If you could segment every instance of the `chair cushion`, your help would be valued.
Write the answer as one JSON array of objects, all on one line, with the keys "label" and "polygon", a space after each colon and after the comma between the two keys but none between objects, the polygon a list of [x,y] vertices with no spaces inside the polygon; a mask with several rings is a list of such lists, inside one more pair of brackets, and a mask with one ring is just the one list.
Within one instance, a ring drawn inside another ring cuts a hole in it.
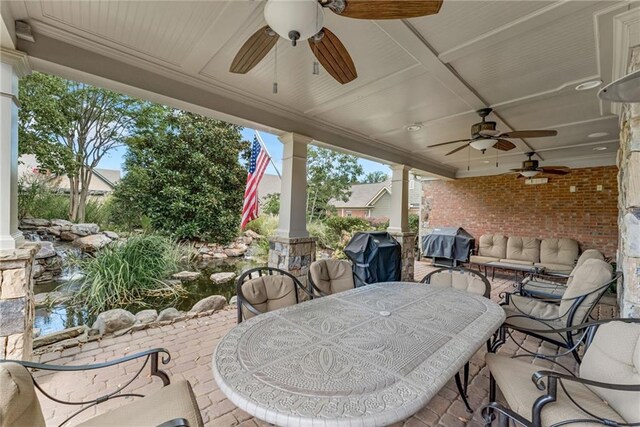
[{"label": "chair cushion", "polygon": [[507,242],[506,259],[513,261],[515,260],[526,261],[533,263],[540,262],[540,240],[532,237],[522,237],[510,236]]},{"label": "chair cushion", "polygon": [[569,265],[561,264],[549,263],[545,263],[542,262],[533,264],[537,267],[543,267],[545,273],[559,273],[570,274],[574,268],[573,264]]},{"label": "chair cushion", "polygon": [[[548,330],[551,332],[538,332],[535,334],[556,342],[564,344],[568,342],[567,335],[559,333],[553,332],[554,329],[560,329],[566,327],[566,320],[562,319],[557,319],[559,316],[559,305],[548,303],[534,298],[530,298],[517,295],[511,295],[509,305],[502,305],[506,315],[505,325],[517,328],[523,328],[535,330]],[[533,319],[532,317],[538,318],[539,320]]]},{"label": "chair cushion", "polygon": [[[630,324],[622,322],[610,322],[599,327],[592,343],[589,347],[580,366],[580,377],[583,378],[606,383],[636,385],[640,384],[640,324]],[[629,422],[640,422],[640,392],[626,392],[594,387],[591,389]]]},{"label": "chair cushion", "polygon": [[456,289],[479,295],[486,295],[487,287],[484,281],[478,276],[472,273],[451,270],[449,271],[442,271],[432,274],[429,279],[429,284],[434,286],[447,287]]},{"label": "chair cushion", "polygon": [[604,261],[604,257],[600,251],[593,249],[588,249],[583,252],[578,259],[574,268],[570,274],[570,276],[567,281],[568,285],[572,280],[573,276],[577,270],[586,260],[591,259],[598,259]]},{"label": "chair cushion", "polygon": [[[531,420],[532,408],[536,399],[545,393],[537,389],[531,378],[536,371],[549,369],[519,359],[515,359],[491,353],[487,353],[486,358],[487,365],[510,408],[526,419]],[[621,416],[596,394],[584,385],[568,381],[563,382],[570,395],[586,409],[599,416],[620,422],[625,422]],[[550,426],[565,420],[590,418],[569,400],[562,388],[558,385],[557,400],[544,406],[541,414],[543,426]],[[579,426],[601,426],[601,424],[593,423],[580,423]]]},{"label": "chair cushion", "polygon": [[330,259],[328,260],[321,260],[313,262],[310,266],[310,273],[313,283],[326,294],[333,294],[355,288],[351,263],[347,261]]},{"label": "chair cushion", "polygon": [[[531,261],[522,260],[510,259],[500,259],[499,262],[505,264],[513,264],[518,265],[533,266],[534,263]],[[508,265],[504,265],[502,266],[498,266],[498,268],[508,268]]]},{"label": "chair cushion", "polygon": [[195,396],[189,383],[185,380],[181,380],[162,388],[143,398],[138,398],[130,403],[114,409],[81,423],[76,427],[110,427],[114,426],[125,427],[154,427],[167,421],[178,418],[185,418],[191,427],[203,427],[203,422]]},{"label": "chair cushion", "polygon": [[[246,300],[259,311],[263,313],[272,311],[289,306],[297,304],[296,294],[297,290],[294,282],[290,277],[282,275],[269,275],[252,279],[245,282],[242,286],[242,292]],[[256,315],[243,306],[242,307],[244,318],[248,319]]]},{"label": "chair cushion", "polygon": [[574,239],[560,238],[548,238],[542,240],[540,244],[540,262],[546,264],[564,265],[569,266],[569,271],[575,264],[578,257],[579,249],[578,244]]},{"label": "chair cushion", "polygon": [[[612,270],[611,265],[602,260],[596,259],[587,259],[576,271],[571,282],[567,287],[560,305],[560,313],[564,315],[569,312],[577,297],[588,294],[602,287],[612,279]],[[592,306],[604,290],[588,295],[578,308],[575,313],[573,321],[570,326],[576,325],[582,323],[590,310]]]},{"label": "chair cushion", "polygon": [[471,263],[484,264],[486,263],[499,261],[499,258],[490,257],[486,256],[473,255],[469,258]]},{"label": "chair cushion", "polygon": [[478,255],[481,256],[495,258],[506,258],[507,237],[500,235],[482,235],[479,240]]},{"label": "chair cushion", "polygon": [[34,387],[33,380],[27,369],[17,363],[9,362],[4,362],[0,364],[0,427],[44,427],[46,425]]}]

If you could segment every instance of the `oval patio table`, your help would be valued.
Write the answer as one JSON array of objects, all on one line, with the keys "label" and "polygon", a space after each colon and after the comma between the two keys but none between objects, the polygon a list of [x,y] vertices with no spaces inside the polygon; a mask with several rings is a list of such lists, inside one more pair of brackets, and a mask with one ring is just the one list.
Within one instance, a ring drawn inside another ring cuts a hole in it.
[{"label": "oval patio table", "polygon": [[375,284],[328,296],[257,316],[233,328],[219,343],[213,355],[213,371],[215,379],[223,393],[238,407],[259,419],[281,426],[379,426],[391,424],[411,416],[429,402],[504,321],[505,313],[497,304],[483,297],[447,288],[415,283],[390,282]]}]

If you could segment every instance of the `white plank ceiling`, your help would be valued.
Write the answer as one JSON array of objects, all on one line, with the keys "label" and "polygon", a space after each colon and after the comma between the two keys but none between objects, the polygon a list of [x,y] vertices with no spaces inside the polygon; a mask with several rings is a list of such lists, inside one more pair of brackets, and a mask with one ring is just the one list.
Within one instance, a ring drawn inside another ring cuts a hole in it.
[{"label": "white plank ceiling", "polygon": [[[2,14],[30,23],[36,34],[40,33],[151,70],[164,70],[183,82],[197,81],[224,90],[241,99],[248,99],[334,129],[455,170],[458,176],[502,173],[506,168],[518,166],[530,149],[537,151],[546,163],[576,167],[614,164],[619,125],[609,106],[596,98],[597,90],[575,91],[577,83],[597,79],[609,82],[612,74],[614,41],[613,16],[640,7],[637,1],[470,1],[446,0],[438,15],[396,22],[353,20],[325,11],[325,25],[340,38],[354,59],[359,78],[342,86],[324,72],[317,76],[311,73],[313,55],[304,42],[294,48],[284,40],[278,41],[277,72],[280,93],[272,94],[272,84],[276,76],[275,55],[273,51],[246,76],[227,72],[237,50],[256,29],[265,24],[262,12],[264,1],[21,1],[13,0]],[[470,126],[479,120],[474,110],[486,106],[494,107],[496,114],[488,117],[498,121],[500,129],[558,129],[558,137],[514,141],[518,148],[498,154],[499,168],[495,167],[496,152],[492,149],[483,154],[472,149],[444,156],[459,144],[427,149],[430,144],[468,137]],[[420,122],[423,126],[419,132],[406,132],[406,125]],[[605,133],[598,138],[589,138],[592,133]],[[271,122],[262,124],[273,130]]]}]

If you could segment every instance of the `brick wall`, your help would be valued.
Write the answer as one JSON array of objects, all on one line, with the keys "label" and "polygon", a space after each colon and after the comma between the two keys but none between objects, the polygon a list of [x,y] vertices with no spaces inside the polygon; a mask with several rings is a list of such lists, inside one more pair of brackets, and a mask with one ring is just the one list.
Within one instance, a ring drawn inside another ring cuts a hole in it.
[{"label": "brick wall", "polygon": [[[539,237],[564,237],[576,239],[582,249],[597,248],[607,256],[614,256],[617,248],[618,233],[617,218],[618,212],[617,167],[605,167],[574,169],[570,174],[563,176],[548,175],[548,184],[526,185],[523,179],[516,179],[514,175],[504,175],[458,179],[454,181],[426,181],[423,186],[424,197],[423,204],[423,229],[448,226],[461,226],[477,239],[483,234],[497,234]],[[576,193],[569,192],[571,185],[576,187]],[[603,186],[602,191],[596,191],[597,184]]]}]

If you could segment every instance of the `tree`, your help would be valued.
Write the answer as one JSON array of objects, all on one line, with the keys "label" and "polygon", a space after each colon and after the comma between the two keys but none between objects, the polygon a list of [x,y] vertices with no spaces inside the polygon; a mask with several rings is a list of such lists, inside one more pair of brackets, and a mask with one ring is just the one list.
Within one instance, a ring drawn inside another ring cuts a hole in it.
[{"label": "tree", "polygon": [[385,173],[381,171],[375,171],[367,173],[361,181],[361,183],[380,183],[385,181],[388,179],[388,175]]},{"label": "tree", "polygon": [[133,222],[147,217],[152,228],[181,239],[199,239],[222,243],[227,243],[236,237],[238,231],[247,171],[239,162],[239,157],[248,147],[248,143],[241,140],[240,127],[191,113],[167,109],[155,128],[128,140],[129,151],[125,157],[125,176],[115,189],[113,196],[114,211],[124,213],[122,220]]},{"label": "tree", "polygon": [[357,157],[318,147],[309,146],[307,156],[307,213],[310,220],[324,217],[330,208],[329,202],[331,199],[347,201],[351,194],[350,189],[352,183],[357,181],[358,177],[363,173],[363,168],[357,163]]},{"label": "tree", "polygon": [[280,208],[280,193],[270,193],[264,197],[262,203],[261,210],[263,214],[278,215]]},{"label": "tree", "polygon": [[105,154],[124,143],[125,139],[150,122],[149,114],[155,107],[151,104],[136,100],[115,92],[41,73],[35,73],[20,80],[19,149],[21,154],[35,154],[41,168],[51,173],[68,176],[70,183],[70,197],[69,220],[84,222],[86,202],[93,171]]}]

